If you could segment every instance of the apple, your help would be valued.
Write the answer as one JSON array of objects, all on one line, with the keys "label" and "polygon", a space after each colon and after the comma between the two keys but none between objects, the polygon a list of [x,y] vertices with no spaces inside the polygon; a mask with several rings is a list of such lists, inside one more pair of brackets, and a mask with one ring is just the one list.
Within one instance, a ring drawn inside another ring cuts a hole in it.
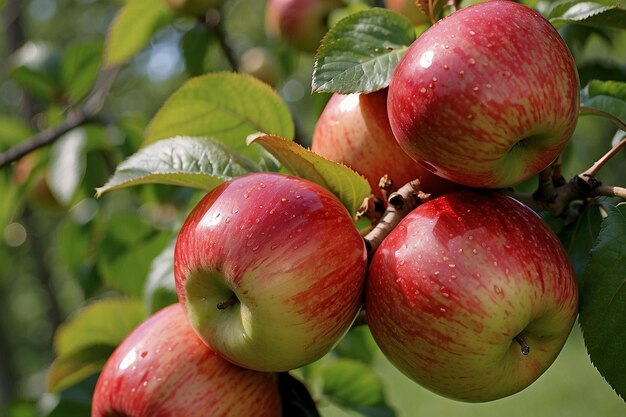
[{"label": "apple", "polygon": [[136,328],[118,347],[107,361],[97,381],[92,404],[92,417],[192,417],[219,416],[227,417],[254,416],[281,417],[281,402],[276,374],[256,372],[238,367],[221,358],[198,338],[189,324],[183,308],[177,303],[159,311]]},{"label": "apple", "polygon": [[207,194],[192,211],[182,226],[177,239],[174,257],[174,271],[179,301],[186,306],[192,325],[201,338],[223,357],[243,367],[263,371],[284,371],[300,367],[318,359],[327,353],[347,331],[360,310],[367,262],[365,245],[348,212],[337,198],[325,188],[303,179],[275,173],[252,173],[226,182]]},{"label": "apple", "polygon": [[200,17],[205,15],[208,10],[221,6],[226,0],[166,0],[169,7],[178,14],[195,17]]},{"label": "apple", "polygon": [[579,106],[579,81],[574,61],[566,45],[552,25],[532,9],[512,1],[496,0],[470,6],[455,12],[438,22],[421,35],[409,48],[392,75],[388,95],[388,112],[392,130],[400,146],[414,159],[426,163],[432,171],[454,182],[476,187],[493,188],[510,187],[534,175],[554,161],[568,142],[576,125]]},{"label": "apple", "polygon": [[414,26],[422,25],[430,21],[428,16],[418,7],[415,0],[385,0],[384,3],[386,8],[393,10],[405,16],[410,19]]},{"label": "apple", "polygon": [[417,178],[421,181],[422,191],[436,195],[454,189],[457,185],[435,175],[409,157],[396,142],[390,127],[386,112],[387,88],[370,94],[334,94],[328,102],[316,124],[312,140],[312,151],[330,160],[348,165],[367,179],[375,195],[382,197],[378,182],[386,173],[397,187]]},{"label": "apple", "polygon": [[535,381],[554,361],[569,335],[577,314],[577,287],[568,256],[555,235],[535,212],[508,196],[483,191],[463,190],[444,195],[417,207],[385,238],[373,257],[368,276],[366,303],[367,320],[375,340],[388,359],[410,379],[439,394],[453,399],[473,402],[490,401],[516,393]]},{"label": "apple", "polygon": [[290,45],[303,52],[314,52],[328,29],[328,17],[331,12],[343,5],[342,0],[268,0],[266,8],[265,25],[268,36],[286,41]]}]

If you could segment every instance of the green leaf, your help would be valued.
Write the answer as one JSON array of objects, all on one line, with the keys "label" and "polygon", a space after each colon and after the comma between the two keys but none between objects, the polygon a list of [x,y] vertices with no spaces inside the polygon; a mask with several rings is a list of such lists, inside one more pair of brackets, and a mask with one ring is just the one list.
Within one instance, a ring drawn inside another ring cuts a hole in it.
[{"label": "green leaf", "polygon": [[581,91],[581,115],[591,114],[598,115],[609,118],[619,126],[622,130],[626,130],[626,83],[615,81],[605,81],[593,80]]},{"label": "green leaf", "polygon": [[308,390],[304,384],[287,372],[278,373],[278,383],[281,399],[282,415],[292,417],[320,417],[318,410]]},{"label": "green leaf", "polygon": [[171,239],[171,233],[156,231],[152,225],[142,222],[138,216],[133,214],[126,214],[115,217],[107,226],[109,232],[100,244],[99,255],[97,261],[97,266],[105,283],[110,287],[118,290],[127,295],[139,297],[143,295],[152,260],[161,253]]},{"label": "green leaf", "polygon": [[206,24],[202,23],[199,23],[184,34],[181,40],[181,47],[184,59],[186,71],[191,76],[197,76],[206,72],[205,65],[205,61],[209,47],[214,39]]},{"label": "green leaf", "polygon": [[622,0],[595,0],[591,1],[581,0],[566,0],[555,3],[548,14],[548,19],[556,26],[570,23],[601,27],[603,28],[610,27],[621,29],[626,29],[626,6]]},{"label": "green leaf", "polygon": [[274,156],[294,175],[316,183],[328,189],[336,195],[354,218],[364,199],[371,194],[371,189],[366,179],[361,176],[346,166],[326,159],[309,150],[293,142],[271,135],[250,136],[248,143],[256,143],[261,145]]},{"label": "green leaf", "polygon": [[342,339],[334,349],[334,353],[341,357],[346,358],[354,359],[370,365],[373,361],[378,350],[377,345],[372,336],[367,326],[359,326],[357,327],[353,327]]},{"label": "green leaf", "polygon": [[75,103],[79,101],[87,95],[92,88],[98,76],[103,50],[103,46],[102,42],[98,40],[78,44],[68,47],[64,54],[60,69],[61,83],[65,92],[71,101]]},{"label": "green leaf", "polygon": [[56,98],[59,86],[58,79],[60,56],[58,52],[52,49],[45,43],[29,41],[12,54],[10,58],[10,75],[18,85],[34,95],[46,101],[51,101]]},{"label": "green leaf", "polygon": [[70,203],[84,176],[86,171],[86,157],[85,148],[87,139],[85,130],[81,128],[77,128],[72,130],[61,137],[52,145],[48,173],[48,185],[52,193],[56,200],[65,205]]},{"label": "green leaf", "polygon": [[583,276],[589,257],[589,253],[593,246],[597,238],[602,220],[599,206],[595,205],[589,205],[578,217],[576,221],[563,227],[557,234],[568,254],[578,281],[579,286],[582,287],[582,282]]},{"label": "green leaf", "polygon": [[245,138],[249,135],[258,132],[273,134],[291,139],[294,137],[295,127],[289,110],[285,103],[271,87],[249,75],[224,72],[217,72],[194,78],[188,81],[178,90],[171,95],[153,119],[148,127],[145,139],[146,144],[160,139],[178,136],[198,136],[209,137],[257,162],[266,155],[259,146],[247,147]]},{"label": "green leaf", "polygon": [[582,289],[579,321],[582,329],[585,343],[592,362],[607,381],[622,399],[626,399],[626,332],[626,271],[624,267],[626,263],[626,203],[615,206],[607,208],[608,216],[603,222],[598,238],[591,252],[591,256],[584,275],[584,285]]},{"label": "green leaf", "polygon": [[343,19],[330,29],[323,39],[315,60],[312,82],[312,92],[336,92],[341,93],[372,92],[387,87],[392,74],[399,61],[415,38],[415,31],[410,21],[400,14],[384,9],[374,8],[369,10],[355,13]]},{"label": "green leaf", "polygon": [[116,347],[107,345],[93,345],[83,349],[72,353],[72,354],[59,357],[53,361],[48,372],[48,390],[51,392],[58,392],[71,386],[100,371],[105,364],[108,358],[113,352]]},{"label": "green leaf", "polygon": [[49,390],[55,392],[68,387],[99,371],[115,348],[127,335],[145,319],[147,315],[142,301],[134,299],[108,299],[93,303],[76,314],[72,319],[60,326],[55,334],[54,343],[54,350],[57,356],[50,368],[48,380]]},{"label": "green leaf", "polygon": [[144,295],[144,299],[147,305],[148,311],[155,312],[165,307],[178,301],[175,283],[174,272],[174,254],[176,239],[173,239],[167,247],[152,261],[146,284]]},{"label": "green leaf", "polygon": [[357,411],[367,416],[386,417],[392,417],[396,415],[394,411],[386,403],[384,392],[384,385],[380,377],[365,364],[349,359],[340,359],[324,365],[316,369],[312,379],[321,386],[321,394],[326,398],[341,407]]},{"label": "green leaf", "polygon": [[174,16],[164,0],[128,0],[123,6],[111,25],[107,34],[104,53],[104,61],[106,66],[113,66],[121,64],[130,58],[144,47],[157,30],[172,20]]},{"label": "green leaf", "polygon": [[142,184],[152,183],[176,185],[202,189],[208,191],[236,176],[259,170],[257,166],[221,145],[207,138],[178,137],[176,138],[160,140],[143,148],[123,162],[118,165],[114,174],[105,185],[97,189],[97,197],[111,190]]},{"label": "green leaf", "polygon": [[4,115],[0,115],[0,151],[15,145],[33,134],[33,129],[22,119],[14,116]]}]

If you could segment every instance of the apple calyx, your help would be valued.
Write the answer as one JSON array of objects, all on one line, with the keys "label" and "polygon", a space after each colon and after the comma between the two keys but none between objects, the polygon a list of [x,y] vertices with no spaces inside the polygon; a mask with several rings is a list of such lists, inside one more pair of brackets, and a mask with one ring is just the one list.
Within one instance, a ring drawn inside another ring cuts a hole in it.
[{"label": "apple calyx", "polygon": [[521,349],[521,353],[525,356],[527,356],[530,352],[530,348],[521,335],[518,335],[513,339],[520,345]]},{"label": "apple calyx", "polygon": [[231,298],[227,300],[222,302],[218,302],[216,306],[218,310],[224,310],[233,305],[239,303],[239,299],[234,294]]}]

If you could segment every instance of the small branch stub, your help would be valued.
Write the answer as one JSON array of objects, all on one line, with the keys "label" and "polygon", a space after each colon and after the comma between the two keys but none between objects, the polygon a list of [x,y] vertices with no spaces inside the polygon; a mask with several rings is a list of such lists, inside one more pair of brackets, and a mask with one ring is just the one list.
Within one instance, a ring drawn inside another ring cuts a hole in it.
[{"label": "small branch stub", "polygon": [[530,348],[523,338],[520,336],[522,335],[518,335],[513,339],[520,345],[521,349],[521,353],[525,356],[527,356],[530,352]]}]

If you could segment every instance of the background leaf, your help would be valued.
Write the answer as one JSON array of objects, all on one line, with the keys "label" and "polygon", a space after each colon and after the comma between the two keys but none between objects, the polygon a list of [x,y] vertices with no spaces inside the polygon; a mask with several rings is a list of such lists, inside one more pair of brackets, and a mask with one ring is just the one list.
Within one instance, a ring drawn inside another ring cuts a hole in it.
[{"label": "background leaf", "polygon": [[104,53],[104,61],[106,66],[112,66],[121,64],[138,52],[146,45],[156,30],[171,21],[174,16],[164,0],[127,0],[110,27],[107,35]]},{"label": "background leaf", "polygon": [[321,387],[321,395],[339,406],[357,411],[367,416],[375,417],[392,417],[397,414],[386,404],[383,383],[379,376],[366,365],[360,362],[348,359],[339,359],[316,368],[311,378]]},{"label": "background leaf", "polygon": [[626,11],[625,6],[622,0],[596,0],[592,1],[580,0],[566,0],[558,2],[553,6],[548,15],[549,20],[556,26],[568,23],[580,24],[601,27],[610,27],[622,29],[626,29]]},{"label": "background leaf", "polygon": [[73,45],[67,48],[65,52],[61,63],[60,72],[61,83],[63,88],[69,99],[73,102],[77,102],[87,95],[96,81],[99,72],[103,50],[103,43],[100,41],[91,41]]},{"label": "background leaf", "polygon": [[331,28],[323,40],[317,54],[313,71],[312,86],[313,92],[337,92],[341,93],[372,92],[387,87],[392,74],[399,61],[415,38],[415,32],[411,22],[405,17],[397,13],[384,9],[373,8],[369,10],[355,13],[343,19]]},{"label": "background leaf", "polygon": [[50,369],[48,382],[50,391],[60,391],[99,371],[115,348],[129,333],[145,319],[147,315],[142,301],[134,299],[109,299],[96,302],[78,312],[72,319],[60,326],[55,334],[54,349],[57,356]]},{"label": "background leaf", "polygon": [[143,148],[123,162],[118,165],[114,174],[104,186],[97,189],[97,195],[101,196],[104,192],[135,185],[151,183],[176,185],[202,189],[209,191],[223,182],[239,175],[260,170],[256,165],[210,139],[194,137],[176,137],[176,138],[160,140]]},{"label": "background leaf", "polygon": [[248,143],[257,143],[261,145],[273,155],[294,175],[316,183],[328,189],[339,198],[350,213],[354,217],[364,199],[372,192],[367,180],[346,166],[330,161],[295,143],[272,135],[260,135],[248,138]]},{"label": "background leaf", "polygon": [[626,271],[624,267],[626,263],[626,203],[608,208],[608,216],[603,222],[598,239],[591,252],[591,257],[585,271],[579,322],[582,329],[586,347],[593,363],[621,398],[626,400],[626,332]]},{"label": "background leaf", "polygon": [[581,90],[581,114],[598,114],[611,119],[623,127],[626,126],[626,82],[593,80],[585,88]]},{"label": "background leaf", "polygon": [[174,254],[176,239],[173,239],[167,247],[152,261],[144,293],[144,298],[149,312],[153,313],[165,307],[178,301],[175,283],[174,272]]},{"label": "background leaf", "polygon": [[48,184],[52,193],[57,201],[65,205],[69,204],[77,190],[84,175],[86,170],[86,159],[85,148],[87,139],[85,130],[81,128],[77,128],[72,130],[61,137],[52,145],[48,174]]},{"label": "background leaf", "polygon": [[246,147],[246,136],[258,132],[273,134],[292,139],[294,135],[295,127],[289,110],[283,100],[266,84],[248,75],[220,72],[209,74],[191,79],[171,95],[150,123],[145,138],[145,145],[160,139],[181,136],[202,136],[211,138],[257,162],[265,155],[258,146]]}]

